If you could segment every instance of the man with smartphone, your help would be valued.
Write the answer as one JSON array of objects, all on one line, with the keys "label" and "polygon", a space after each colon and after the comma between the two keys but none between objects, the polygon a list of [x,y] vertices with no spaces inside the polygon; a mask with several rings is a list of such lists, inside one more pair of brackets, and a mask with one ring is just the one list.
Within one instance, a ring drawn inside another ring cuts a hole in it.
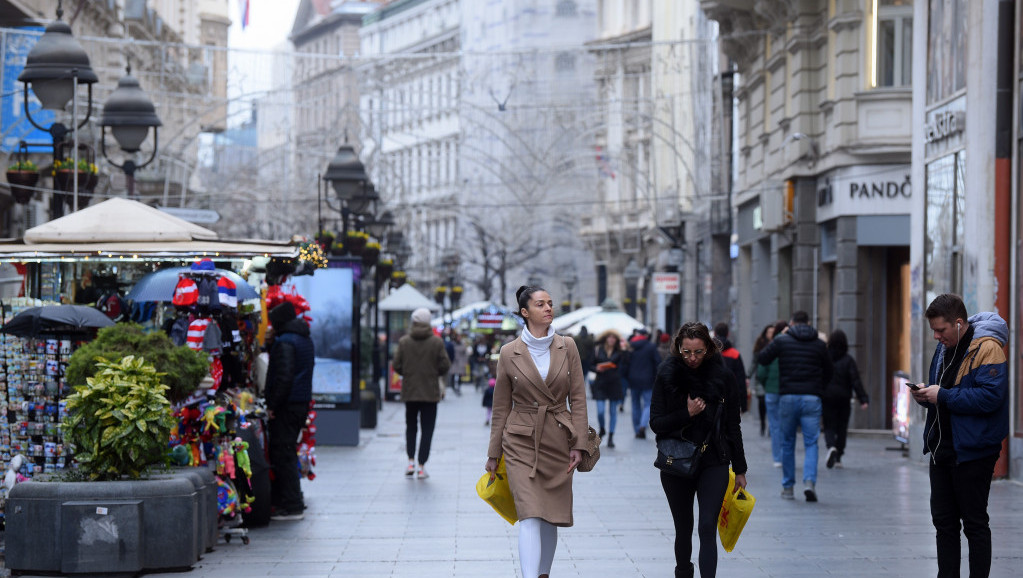
[{"label": "man with smartphone", "polygon": [[970,578],[986,578],[990,572],[992,549],[987,504],[994,467],[1009,429],[1007,361],[1003,349],[1008,340],[1008,328],[1003,319],[994,313],[979,313],[969,318],[962,298],[953,294],[943,294],[934,299],[924,313],[938,343],[930,364],[928,385],[911,388],[914,399],[927,408],[923,452],[930,455],[931,515],[936,531],[938,578],[958,577],[960,573],[960,523],[968,541]]}]

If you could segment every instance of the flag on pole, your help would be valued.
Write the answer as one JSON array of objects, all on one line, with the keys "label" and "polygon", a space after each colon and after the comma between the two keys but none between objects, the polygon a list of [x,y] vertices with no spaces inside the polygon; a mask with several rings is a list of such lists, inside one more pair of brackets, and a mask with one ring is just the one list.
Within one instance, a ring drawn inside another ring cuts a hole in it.
[{"label": "flag on pole", "polygon": [[597,156],[596,157],[599,175],[603,178],[615,179],[615,174],[607,158],[604,154],[601,146],[597,146],[596,149]]},{"label": "flag on pole", "polygon": [[247,27],[249,22],[249,12],[250,0],[239,0],[239,4],[240,16],[242,28],[244,31]]}]

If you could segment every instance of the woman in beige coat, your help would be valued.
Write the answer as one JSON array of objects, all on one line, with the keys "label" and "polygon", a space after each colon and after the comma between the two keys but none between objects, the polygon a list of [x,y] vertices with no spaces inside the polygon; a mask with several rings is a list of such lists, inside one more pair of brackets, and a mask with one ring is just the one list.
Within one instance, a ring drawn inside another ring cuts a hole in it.
[{"label": "woman in beige coat", "polygon": [[498,364],[486,470],[492,474],[496,471],[499,458],[504,455],[509,484],[515,503],[520,525],[519,542],[520,564],[524,578],[548,578],[557,542],[557,526],[572,527],[572,482],[574,470],[581,460],[587,438],[586,394],[580,357],[573,340],[555,334],[551,326],[553,318],[553,300],[542,288],[522,286],[516,293],[519,313],[527,323],[520,337],[502,347]]}]

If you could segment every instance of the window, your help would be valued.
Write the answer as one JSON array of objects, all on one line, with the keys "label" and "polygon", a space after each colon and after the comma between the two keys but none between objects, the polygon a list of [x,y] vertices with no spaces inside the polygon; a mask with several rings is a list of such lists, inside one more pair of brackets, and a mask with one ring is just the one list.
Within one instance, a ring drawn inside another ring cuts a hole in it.
[{"label": "window", "polygon": [[925,286],[926,302],[930,303],[937,295],[948,292],[963,295],[963,258],[965,195],[965,152],[958,152],[938,159],[927,165],[926,175],[925,252]]},{"label": "window", "polygon": [[965,71],[967,32],[967,21],[966,0],[930,0],[929,18],[927,68],[927,104],[943,101],[965,87]]},{"label": "window", "polygon": [[569,72],[575,70],[575,54],[564,52],[556,55],[555,66],[556,71],[561,72]]},{"label": "window", "polygon": [[879,0],[874,35],[876,59],[872,87],[890,87],[907,86],[911,85],[912,61],[912,15],[913,9],[911,0]]},{"label": "window", "polygon": [[577,5],[575,1],[571,0],[560,0],[556,6],[556,16],[561,17],[567,17],[576,16],[577,12]]}]

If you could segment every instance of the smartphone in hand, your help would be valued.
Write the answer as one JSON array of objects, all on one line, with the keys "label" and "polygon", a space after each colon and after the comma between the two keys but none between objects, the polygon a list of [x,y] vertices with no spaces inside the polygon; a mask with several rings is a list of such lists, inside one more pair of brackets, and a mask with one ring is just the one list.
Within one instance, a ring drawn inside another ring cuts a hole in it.
[{"label": "smartphone in hand", "polygon": [[909,382],[907,382],[907,386],[913,391],[917,391],[923,388],[922,384],[916,384]]}]

